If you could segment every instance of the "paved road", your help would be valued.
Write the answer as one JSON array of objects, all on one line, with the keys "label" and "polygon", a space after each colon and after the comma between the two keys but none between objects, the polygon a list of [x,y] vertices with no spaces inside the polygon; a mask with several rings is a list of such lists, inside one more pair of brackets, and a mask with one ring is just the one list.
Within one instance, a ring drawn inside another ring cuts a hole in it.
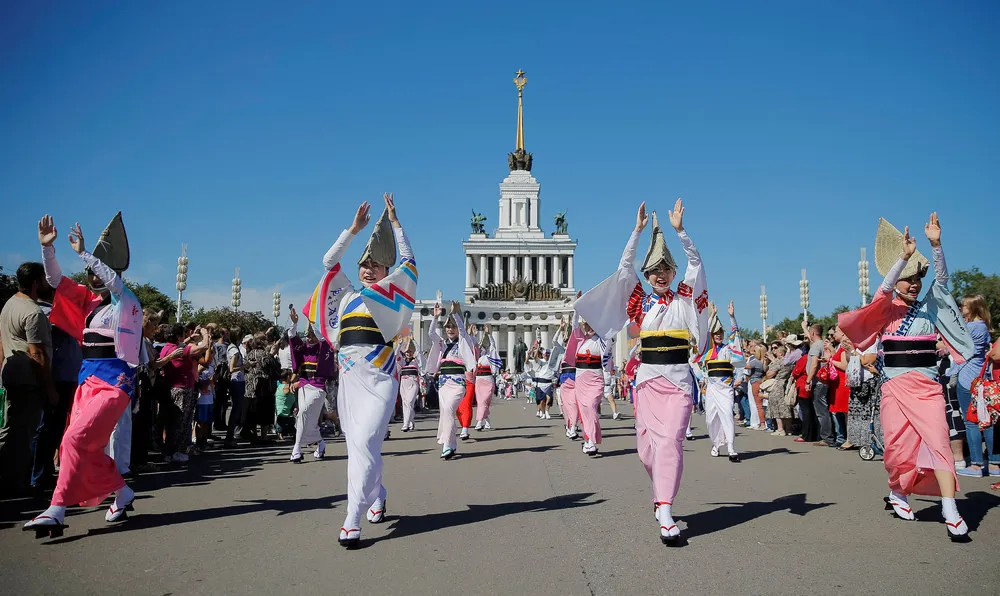
[{"label": "paved road", "polygon": [[72,510],[65,538],[38,542],[18,526],[41,506],[37,501],[0,502],[0,584],[6,594],[339,594],[343,593],[426,594],[752,594],[997,593],[1000,576],[996,570],[1000,495],[990,492],[988,480],[963,479],[965,494],[959,505],[973,532],[973,544],[959,545],[947,541],[936,501],[915,499],[918,522],[892,520],[881,506],[886,487],[883,465],[847,454],[746,431],[737,440],[746,461],[736,464],[710,457],[701,419],[695,419],[697,440],[686,443],[686,469],[675,513],[689,540],[685,548],[662,547],[651,511],[648,480],[636,455],[631,419],[602,421],[606,432],[601,457],[590,459],[562,436],[561,420],[539,421],[521,401],[497,403],[493,416],[496,429],[460,446],[458,459],[443,463],[434,439],[437,418],[419,419],[416,433],[395,433],[385,447],[389,516],[385,525],[363,525],[363,548],[346,552],[335,544],[345,505],[346,461],[342,442],[332,443],[325,461],[288,464],[288,446],[207,453],[184,469],[168,468],[135,481],[140,496],[130,522],[107,528],[100,509]]}]

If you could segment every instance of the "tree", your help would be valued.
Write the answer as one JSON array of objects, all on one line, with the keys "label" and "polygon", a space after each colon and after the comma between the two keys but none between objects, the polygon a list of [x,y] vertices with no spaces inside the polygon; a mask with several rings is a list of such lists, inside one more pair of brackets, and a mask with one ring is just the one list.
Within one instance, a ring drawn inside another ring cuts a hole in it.
[{"label": "tree", "polygon": [[740,333],[741,337],[745,340],[758,339],[762,339],[761,331],[757,329],[744,328],[740,328]]},{"label": "tree", "polygon": [[[251,334],[265,331],[274,324],[258,311],[236,311],[228,307],[210,309],[200,308],[189,318],[194,322],[200,325],[205,325],[213,323],[228,329],[238,326],[243,334]],[[235,341],[241,338],[231,338]]]},{"label": "tree", "polygon": [[[164,311],[163,323],[176,323],[176,301],[153,285],[148,283],[139,284],[125,279],[125,285],[135,294],[144,310],[155,312]],[[69,276],[76,282],[84,285],[88,284],[88,277],[86,272],[79,272]],[[194,309],[189,300],[182,300],[183,318],[189,318]]]},{"label": "tree", "polygon": [[960,303],[965,296],[980,294],[984,297],[988,305],[993,325],[997,326],[1000,322],[1000,275],[994,274],[983,274],[977,266],[967,270],[959,270],[952,273],[951,278],[954,299]]},{"label": "tree", "polygon": [[2,266],[0,266],[0,308],[12,297],[19,291],[17,280],[15,275],[5,274]]}]

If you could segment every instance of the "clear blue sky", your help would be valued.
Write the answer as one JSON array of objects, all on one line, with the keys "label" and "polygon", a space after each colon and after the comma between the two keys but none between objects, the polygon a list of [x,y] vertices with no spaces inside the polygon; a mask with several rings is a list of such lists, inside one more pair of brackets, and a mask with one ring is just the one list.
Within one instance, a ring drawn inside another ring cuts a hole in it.
[{"label": "clear blue sky", "polygon": [[[758,326],[758,287],[767,284],[772,321],[798,311],[798,272],[809,269],[814,313],[858,300],[856,274],[859,247],[872,245],[878,216],[920,228],[930,210],[939,209],[951,268],[981,267],[994,272],[996,199],[1000,191],[1000,4],[993,2],[780,2],[632,3],[309,2],[3,2],[0,6],[0,188],[3,229],[0,264],[10,267],[38,255],[35,223],[45,211],[54,215],[62,235],[79,219],[92,242],[117,208],[123,209],[132,245],[132,277],[171,291],[180,244],[190,245],[189,295],[197,304],[227,304],[234,266],[241,266],[247,306],[270,310],[271,291],[280,282],[285,302],[301,303],[321,273],[320,259],[360,202],[394,191],[421,270],[420,297],[459,296],[465,270],[461,250],[472,208],[488,215],[487,228],[497,225],[498,185],[514,143],[516,102],[512,73],[522,67],[530,78],[525,93],[526,142],[542,187],[542,222],[550,232],[555,211],[568,208],[571,234],[578,240],[577,286],[587,289],[614,270],[641,199],[663,212],[677,195],[688,201],[687,227],[706,260],[711,295],[720,303],[733,296],[743,325]],[[67,242],[57,244],[63,262],[72,262]],[[352,263],[364,244],[359,241],[349,255]]]}]

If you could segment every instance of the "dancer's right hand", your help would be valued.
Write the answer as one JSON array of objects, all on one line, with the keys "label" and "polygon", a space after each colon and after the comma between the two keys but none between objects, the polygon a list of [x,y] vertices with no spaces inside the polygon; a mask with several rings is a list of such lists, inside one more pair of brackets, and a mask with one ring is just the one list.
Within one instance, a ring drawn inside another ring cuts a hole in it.
[{"label": "dancer's right hand", "polygon": [[635,232],[641,232],[647,224],[648,220],[648,215],[646,211],[646,206],[644,200],[639,207],[636,218]]},{"label": "dancer's right hand", "polygon": [[367,202],[363,202],[359,207],[357,211],[352,225],[349,231],[355,235],[362,231],[366,227],[370,220],[370,213],[371,205]]},{"label": "dancer's right hand", "polygon": [[38,235],[41,246],[51,246],[57,237],[57,231],[52,216],[45,214],[38,224]]}]

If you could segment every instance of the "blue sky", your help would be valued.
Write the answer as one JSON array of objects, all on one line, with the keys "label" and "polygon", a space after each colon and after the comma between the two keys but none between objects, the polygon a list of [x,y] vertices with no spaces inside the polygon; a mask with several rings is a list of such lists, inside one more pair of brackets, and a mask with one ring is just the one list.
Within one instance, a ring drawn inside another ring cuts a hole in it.
[{"label": "blue sky", "polygon": [[[978,218],[995,216],[1000,177],[1000,5],[994,2],[838,2],[572,3],[393,2],[92,2],[0,3],[0,197],[4,224],[0,261],[7,268],[38,255],[35,222],[46,212],[53,214],[63,236],[78,219],[92,242],[116,210],[122,208],[132,244],[132,277],[171,291],[180,244],[190,246],[189,296],[199,305],[228,304],[234,266],[242,269],[244,305],[269,311],[273,286],[281,284],[285,302],[302,303],[321,273],[321,257],[362,200],[378,201],[385,190],[394,192],[421,270],[420,297],[460,296],[464,270],[460,241],[468,234],[470,210],[483,211],[496,226],[498,190],[515,137],[516,92],[510,78],[519,67],[527,72],[525,136],[542,189],[542,221],[549,232],[555,212],[567,208],[571,235],[578,239],[577,286],[586,289],[613,271],[641,200],[663,213],[677,196],[687,199],[687,227],[705,259],[711,295],[720,303],[735,297],[742,324],[757,327],[759,285],[767,284],[772,320],[797,313],[799,270],[808,268],[814,313],[856,301],[859,248],[872,245],[878,216],[919,228],[931,210],[939,209],[950,266],[996,271],[995,242]],[[64,262],[72,262],[66,240],[56,245]],[[359,240],[348,256],[353,261],[364,246]]]}]

